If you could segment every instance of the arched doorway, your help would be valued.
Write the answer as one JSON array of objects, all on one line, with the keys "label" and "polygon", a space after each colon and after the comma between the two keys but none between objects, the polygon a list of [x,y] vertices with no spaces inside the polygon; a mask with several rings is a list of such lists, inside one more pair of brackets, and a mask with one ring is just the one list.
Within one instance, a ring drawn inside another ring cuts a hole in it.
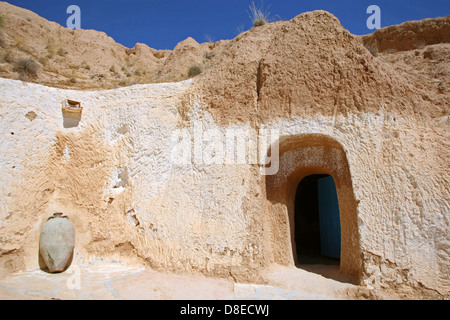
[{"label": "arched doorway", "polygon": [[[332,244],[340,244],[340,252],[337,261],[337,269],[340,273],[348,275],[355,283],[359,283],[362,270],[360,239],[358,227],[358,204],[354,195],[350,169],[345,149],[338,141],[328,136],[320,134],[304,134],[281,137],[279,141],[279,169],[276,174],[265,178],[267,203],[266,212],[268,219],[271,223],[270,228],[271,243],[274,262],[286,265],[303,263],[297,252],[297,242],[300,246],[304,243],[295,237],[300,225],[296,219],[296,209],[300,208],[298,202],[297,192],[303,180],[307,177],[317,175],[321,178],[329,177],[334,181],[335,198],[339,212],[337,219],[340,223],[340,240],[333,240]],[[328,234],[319,231],[316,235]],[[318,256],[325,256],[321,252]],[[319,197],[319,192],[315,197]],[[318,245],[316,240],[316,250]]]},{"label": "arched doorway", "polygon": [[339,208],[335,183],[332,176],[324,174],[313,174],[303,178],[297,188],[295,199],[295,213],[294,217],[297,264],[329,264],[338,265],[340,262],[341,244],[341,233]]}]

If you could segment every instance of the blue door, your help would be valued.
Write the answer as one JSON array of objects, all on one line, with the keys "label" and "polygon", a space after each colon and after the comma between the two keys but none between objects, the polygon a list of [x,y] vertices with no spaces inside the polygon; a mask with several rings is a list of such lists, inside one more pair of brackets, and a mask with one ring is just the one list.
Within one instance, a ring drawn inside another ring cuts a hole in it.
[{"label": "blue door", "polygon": [[339,209],[337,193],[335,183],[333,177],[330,176],[318,179],[318,186],[319,218],[320,230],[321,252],[323,256],[340,259],[341,247],[341,233]]}]

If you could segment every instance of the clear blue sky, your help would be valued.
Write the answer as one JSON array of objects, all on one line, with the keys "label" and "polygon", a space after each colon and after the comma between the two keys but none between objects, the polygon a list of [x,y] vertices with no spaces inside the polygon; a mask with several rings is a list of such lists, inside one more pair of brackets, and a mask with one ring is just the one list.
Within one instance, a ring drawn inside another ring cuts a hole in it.
[{"label": "clear blue sky", "polygon": [[[57,22],[65,27],[68,16],[66,10],[69,5],[78,5],[81,9],[81,28],[86,29],[93,29],[105,32],[119,43],[131,48],[138,42],[145,43],[154,49],[173,49],[177,43],[191,36],[199,42],[206,42],[205,36],[209,35],[216,41],[223,39],[232,39],[238,34],[237,30],[242,25],[246,31],[251,28],[251,22],[247,12],[252,0],[95,0],[8,0],[11,4],[31,10],[49,20]],[[272,17],[276,20],[289,20],[303,12],[321,9],[329,11],[339,18],[344,27],[354,34],[365,34],[373,32],[366,27],[366,22],[369,16],[366,12],[368,5],[378,5],[381,9],[381,17],[382,27],[400,23],[409,20],[416,20],[450,15],[450,0],[265,0],[264,5],[268,7]],[[262,0],[255,0],[256,5],[260,4]]]}]

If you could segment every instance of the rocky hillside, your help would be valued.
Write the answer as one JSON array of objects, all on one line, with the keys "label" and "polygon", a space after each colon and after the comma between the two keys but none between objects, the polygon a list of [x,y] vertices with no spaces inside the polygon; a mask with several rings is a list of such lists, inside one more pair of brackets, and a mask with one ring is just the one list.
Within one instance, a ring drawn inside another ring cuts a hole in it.
[{"label": "rocky hillside", "polygon": [[[355,36],[344,30],[336,18],[330,18],[327,26],[320,22],[316,23],[309,18],[319,13],[303,15],[290,21],[279,21],[244,32],[231,41],[227,40],[200,44],[191,38],[182,41],[172,50],[156,50],[138,42],[132,50],[117,43],[103,32],[91,30],[71,30],[49,21],[28,10],[0,1],[0,15],[3,21],[0,27],[0,77],[23,80],[57,87],[90,90],[115,88],[140,83],[176,82],[194,76],[201,70],[206,93],[210,95],[212,108],[220,105],[226,118],[229,112],[239,115],[225,106],[229,104],[239,108],[238,98],[245,104],[257,100],[264,106],[264,96],[275,97],[286,110],[277,112],[293,112],[293,106],[288,103],[300,98],[314,108],[314,101],[322,99],[330,100],[330,105],[343,104],[339,112],[370,105],[371,96],[378,94],[367,79],[379,79],[378,85],[388,79],[384,85],[397,90],[403,86],[415,88],[424,100],[433,102],[436,114],[448,107],[450,84],[449,60],[450,56],[450,17],[414,21],[381,29],[372,34],[361,37]],[[298,98],[291,92],[283,92],[283,85],[293,80],[294,72],[299,81]],[[365,89],[356,93],[353,81],[361,83],[367,82]],[[396,83],[395,75],[401,76],[403,84]],[[361,70],[348,71],[357,64]],[[307,98],[302,94],[306,92],[314,93]],[[345,83],[341,80],[348,76],[352,77]],[[200,69],[188,71],[196,65]],[[277,61],[272,66],[269,60]]]},{"label": "rocky hillside", "polygon": [[17,7],[4,2],[0,2],[0,15],[3,21],[0,31],[0,76],[5,78],[20,79],[57,87],[83,89],[91,89],[112,88],[141,83],[149,83],[179,81],[189,77],[189,69],[193,66],[199,66],[203,72],[213,64],[222,44],[227,41],[200,44],[190,37],[179,44],[172,50],[156,50],[138,42],[132,50],[117,43],[110,37],[103,32],[91,30],[71,30],[56,23],[47,20],[28,10]]},{"label": "rocky hillside", "polygon": [[[437,43],[448,40],[448,35],[445,31],[449,26],[450,17],[436,20],[440,23],[432,23],[428,20],[391,27],[377,31],[374,35],[365,37],[354,36],[344,29],[336,17],[325,11],[315,11],[302,14],[289,21],[281,21],[255,28],[240,35],[226,45],[219,61],[195,83],[195,92],[202,92],[202,100],[206,101],[210,111],[221,123],[248,122],[259,123],[276,119],[320,116],[335,117],[364,112],[376,112],[381,108],[399,115],[425,117],[439,117],[448,114],[450,97],[449,92],[449,42]],[[414,38],[424,46],[406,51],[409,47],[403,45],[398,49],[394,46],[405,43],[401,38],[417,29],[421,33]],[[398,34],[399,40],[390,42],[392,51],[380,44],[380,54],[368,44],[384,42],[372,41],[372,37],[379,38],[380,33],[390,39]],[[447,34],[432,41],[425,40],[428,34]],[[422,26],[406,32],[399,32],[412,24]]]},{"label": "rocky hillside", "polygon": [[418,21],[408,21],[399,25],[391,26],[380,29],[371,34],[361,37],[362,41],[366,46],[379,52],[386,52],[391,53],[399,51],[406,51],[424,48],[426,46],[444,43],[450,43],[450,16],[431,19],[425,19]]},{"label": "rocky hillside", "polygon": [[448,114],[450,97],[450,16],[440,18],[428,19],[417,21],[409,21],[396,26],[392,26],[380,29],[372,34],[360,37],[358,38],[370,52],[381,60],[393,66],[395,70],[408,79],[413,86],[421,93],[425,100],[434,102],[444,107],[445,114]]}]

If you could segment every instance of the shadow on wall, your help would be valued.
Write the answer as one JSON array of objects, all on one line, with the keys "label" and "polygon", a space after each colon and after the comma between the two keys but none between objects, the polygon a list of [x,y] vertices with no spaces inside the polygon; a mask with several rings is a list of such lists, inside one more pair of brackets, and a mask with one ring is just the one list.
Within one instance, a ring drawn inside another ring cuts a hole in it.
[{"label": "shadow on wall", "polygon": [[[296,234],[306,226],[296,226],[296,223],[300,223],[298,217],[296,222],[296,198],[298,203],[298,196],[297,192],[300,184],[306,177],[315,175],[330,176],[334,179],[336,189],[340,224],[340,257],[338,261],[340,274],[344,275],[354,283],[361,283],[362,265],[360,251],[360,239],[357,221],[357,204],[354,194],[349,166],[344,148],[338,141],[328,136],[320,134],[306,134],[281,137],[279,143],[280,149],[279,170],[276,175],[266,177],[265,184],[267,201],[266,213],[271,221],[272,247],[275,262],[300,266],[304,257],[299,258],[297,247],[303,248],[310,244],[296,243]],[[323,259],[312,262],[318,265],[323,265]],[[315,201],[311,198],[304,197],[304,201]],[[299,236],[297,241],[301,241]]]}]

